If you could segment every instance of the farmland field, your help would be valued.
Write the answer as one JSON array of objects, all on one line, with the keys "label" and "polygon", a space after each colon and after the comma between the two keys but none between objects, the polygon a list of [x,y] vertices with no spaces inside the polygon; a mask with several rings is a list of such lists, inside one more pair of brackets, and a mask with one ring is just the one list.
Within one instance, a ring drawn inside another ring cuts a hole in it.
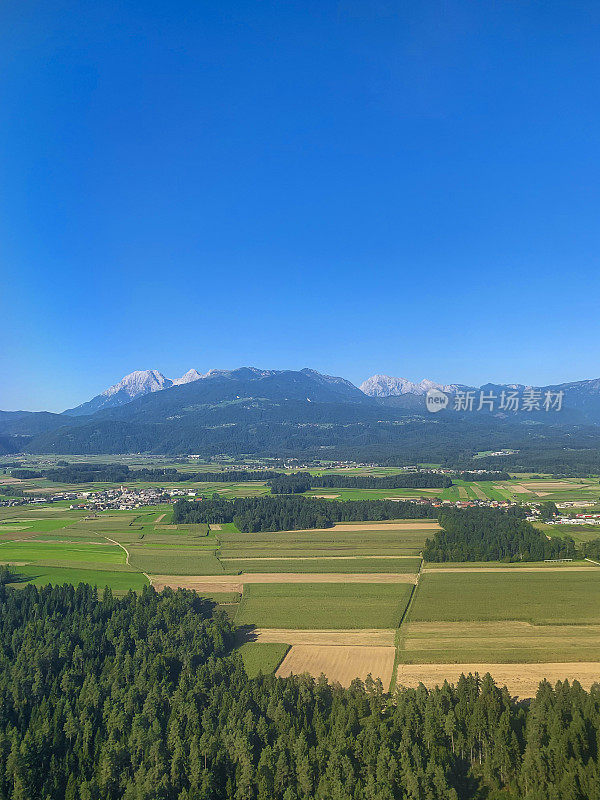
[{"label": "farmland field", "polygon": [[24,540],[19,542],[0,542],[0,562],[6,563],[25,562],[48,563],[62,563],[66,566],[73,562],[82,562],[108,564],[125,564],[125,554],[122,549],[115,545],[95,542],[83,543],[77,543],[54,541],[49,542]]},{"label": "farmland field", "polygon": [[525,621],[538,624],[575,623],[600,623],[600,572],[595,569],[583,570],[576,573],[559,569],[543,573],[531,572],[475,573],[463,574],[459,572],[437,574],[432,572],[423,575],[409,613],[410,622],[503,621]]},{"label": "farmland field", "polygon": [[317,645],[340,646],[352,645],[361,646],[394,646],[397,631],[393,629],[344,629],[340,630],[330,629],[298,629],[258,628],[251,631],[256,641],[268,643],[275,642],[284,642],[291,645]]},{"label": "farmland field", "polygon": [[505,662],[584,661],[600,661],[600,625],[537,625],[520,621],[490,622],[410,622],[403,624],[400,633],[400,654],[402,663],[455,663],[484,662],[501,663]]},{"label": "farmland field", "polygon": [[374,573],[378,572],[387,573],[416,573],[419,569],[421,560],[417,558],[405,558],[385,557],[373,558],[365,557],[339,558],[326,556],[320,559],[316,558],[299,558],[279,559],[275,558],[235,559],[223,559],[222,563],[228,569],[241,571],[245,573],[269,572],[326,573],[336,572],[341,573]]},{"label": "farmland field", "polygon": [[399,664],[396,685],[415,688],[422,683],[428,688],[444,685],[444,681],[455,684],[462,674],[479,674],[480,679],[489,672],[498,686],[506,686],[511,696],[515,696],[523,699],[535,697],[540,681],[547,680],[553,685],[558,681],[577,681],[588,691],[593,684],[600,682],[600,664],[595,662],[569,663],[530,663],[498,664],[487,661],[482,663],[438,664]]},{"label": "farmland field", "polygon": [[246,673],[251,678],[255,677],[260,673],[269,674],[275,671],[284,659],[290,648],[288,644],[272,643],[245,642],[237,650],[242,659]]},{"label": "farmland field", "polygon": [[235,624],[260,627],[292,628],[296,629],[393,628],[398,626],[413,588],[407,584],[298,584],[293,585],[279,584],[255,584],[246,586]]},{"label": "farmland field", "polygon": [[223,531],[218,534],[221,545],[219,552],[221,558],[279,557],[284,558],[296,557],[351,556],[396,556],[407,555],[418,556],[427,540],[440,527],[434,522],[419,528],[419,523],[413,521],[412,527],[405,523],[397,523],[397,527],[382,523],[369,526],[365,523],[353,526],[345,525],[319,531],[298,531],[271,533],[242,534]]},{"label": "farmland field", "polygon": [[[182,546],[170,548],[159,548],[148,545],[127,545],[130,555],[130,564],[141,571],[150,573],[188,575],[199,575],[224,574],[225,570],[222,564],[215,556],[213,551],[200,548],[187,548]],[[231,571],[236,570],[233,566]]]},{"label": "farmland field", "polygon": [[283,677],[308,673],[316,677],[324,673],[331,682],[337,682],[347,687],[357,677],[363,680],[370,674],[374,680],[381,679],[385,691],[388,687],[392,676],[395,652],[393,647],[305,645],[293,645],[276,672],[276,676]]},{"label": "farmland field", "polygon": [[140,591],[143,587],[148,585],[148,580],[141,574],[124,570],[120,571],[70,568],[66,567],[40,566],[27,565],[16,569],[19,578],[18,582],[12,585],[19,587],[29,583],[37,586],[69,584],[76,585],[82,582],[97,586],[100,593],[107,586],[116,593],[124,593],[130,590]]},{"label": "farmland field", "polygon": [[[341,523],[327,529],[248,534],[239,532],[233,523],[174,525],[172,505],[96,513],[73,509],[62,503],[0,508],[0,562],[12,563],[19,580],[13,585],[88,582],[121,593],[148,585],[147,572],[158,591],[165,585],[191,587],[217,604],[241,626],[252,628],[256,641],[247,641],[238,649],[249,674],[264,672],[325,674],[347,685],[355,676],[380,676],[387,690],[396,654],[397,681],[438,680],[442,668],[450,678],[456,669],[489,664],[502,675],[501,667],[551,662],[564,674],[564,665],[586,661],[585,676],[594,674],[594,662],[600,663],[600,572],[591,562],[426,564],[415,588],[424,543],[440,528],[434,519]],[[557,479],[519,475],[507,481],[458,481],[448,489],[398,490],[313,489],[309,494],[339,499],[440,497],[449,501],[490,500],[600,502],[599,479]],[[199,496],[228,498],[264,495],[270,490],[264,481],[240,483],[193,483],[186,481],[172,485],[196,490]],[[600,527],[535,524],[545,535],[572,536],[578,543],[600,537]],[[31,491],[52,493],[60,487],[42,479],[24,482]],[[393,475],[394,469],[358,468],[337,474]],[[195,470],[199,464],[182,464],[180,469]],[[412,592],[411,607],[399,625]],[[505,679],[518,680],[517,669]],[[143,457],[136,457],[140,465],[149,465]]]}]

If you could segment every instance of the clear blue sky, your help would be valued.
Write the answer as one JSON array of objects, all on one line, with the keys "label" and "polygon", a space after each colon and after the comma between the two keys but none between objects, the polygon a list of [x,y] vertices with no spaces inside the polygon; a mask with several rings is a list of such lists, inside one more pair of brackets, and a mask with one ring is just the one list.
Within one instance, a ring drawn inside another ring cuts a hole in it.
[{"label": "clear blue sky", "polygon": [[157,368],[172,378],[193,367],[314,368],[359,382],[374,373],[472,383],[490,380],[542,383],[600,376],[600,146],[600,3],[539,1],[389,2],[385,0],[204,2],[4,0],[0,9],[0,328],[0,409],[61,410],[87,399],[134,369]]}]

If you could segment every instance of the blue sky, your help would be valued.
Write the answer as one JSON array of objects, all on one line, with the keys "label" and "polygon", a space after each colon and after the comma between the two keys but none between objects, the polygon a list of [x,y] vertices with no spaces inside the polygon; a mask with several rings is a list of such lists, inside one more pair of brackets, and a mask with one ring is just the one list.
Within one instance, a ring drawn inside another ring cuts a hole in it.
[{"label": "blue sky", "polygon": [[599,376],[600,130],[600,5],[595,2],[389,2],[385,0],[202,2],[4,1],[0,10],[0,286],[0,409],[61,410],[87,399],[134,369],[157,368],[172,378],[192,367],[314,368],[359,382],[374,373],[479,384],[488,380],[542,383]]}]

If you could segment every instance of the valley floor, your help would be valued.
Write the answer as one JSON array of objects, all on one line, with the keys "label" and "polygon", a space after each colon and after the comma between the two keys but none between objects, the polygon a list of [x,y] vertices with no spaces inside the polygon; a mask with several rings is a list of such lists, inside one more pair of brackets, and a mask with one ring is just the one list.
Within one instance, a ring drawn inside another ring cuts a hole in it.
[{"label": "valley floor", "polygon": [[[424,564],[420,556],[426,540],[439,528],[435,521],[405,520],[340,524],[328,529],[242,535],[233,526],[173,525],[171,505],[91,514],[56,503],[0,509],[0,563],[11,564],[17,576],[14,585],[88,582],[120,594],[151,584],[158,590],[166,587],[195,589],[220,607],[240,628],[239,650],[250,673],[269,672],[284,675],[306,672],[348,685],[356,677],[380,679],[385,690],[398,685],[436,684],[455,680],[462,672],[490,673],[514,695],[530,696],[540,680],[579,680],[585,687],[600,680],[600,566],[592,561],[517,565],[504,563]],[[546,481],[547,492],[590,491],[590,483],[566,481]],[[583,541],[599,534],[586,525],[568,532]],[[522,479],[519,486],[540,492],[542,482]],[[498,492],[501,487],[486,487],[482,481],[473,491]],[[504,482],[505,491],[520,492],[516,483]]]}]

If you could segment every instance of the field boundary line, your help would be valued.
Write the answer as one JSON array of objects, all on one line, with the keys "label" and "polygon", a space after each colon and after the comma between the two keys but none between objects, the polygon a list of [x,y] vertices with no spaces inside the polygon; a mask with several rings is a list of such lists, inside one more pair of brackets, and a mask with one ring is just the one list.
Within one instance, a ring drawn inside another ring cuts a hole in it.
[{"label": "field boundary line", "polygon": [[587,557],[585,557],[585,560],[598,566],[600,566],[600,562],[596,561],[593,560]]},{"label": "field boundary line", "polygon": [[424,560],[421,553],[421,562],[416,577],[415,582],[412,587],[409,598],[399,623],[396,635],[395,648],[395,654],[390,683],[389,692],[393,692],[397,678],[397,674],[399,665],[401,640],[402,636],[402,626],[406,619],[414,599],[419,583],[419,579],[423,570]]},{"label": "field boundary line", "polygon": [[[109,541],[116,545],[122,549],[123,549],[126,555],[126,566],[132,566],[130,563],[130,553],[122,544],[115,540],[107,536],[102,537]],[[145,572],[140,570],[141,574],[143,574],[148,580],[150,585],[152,586],[152,580],[150,576]]]}]

